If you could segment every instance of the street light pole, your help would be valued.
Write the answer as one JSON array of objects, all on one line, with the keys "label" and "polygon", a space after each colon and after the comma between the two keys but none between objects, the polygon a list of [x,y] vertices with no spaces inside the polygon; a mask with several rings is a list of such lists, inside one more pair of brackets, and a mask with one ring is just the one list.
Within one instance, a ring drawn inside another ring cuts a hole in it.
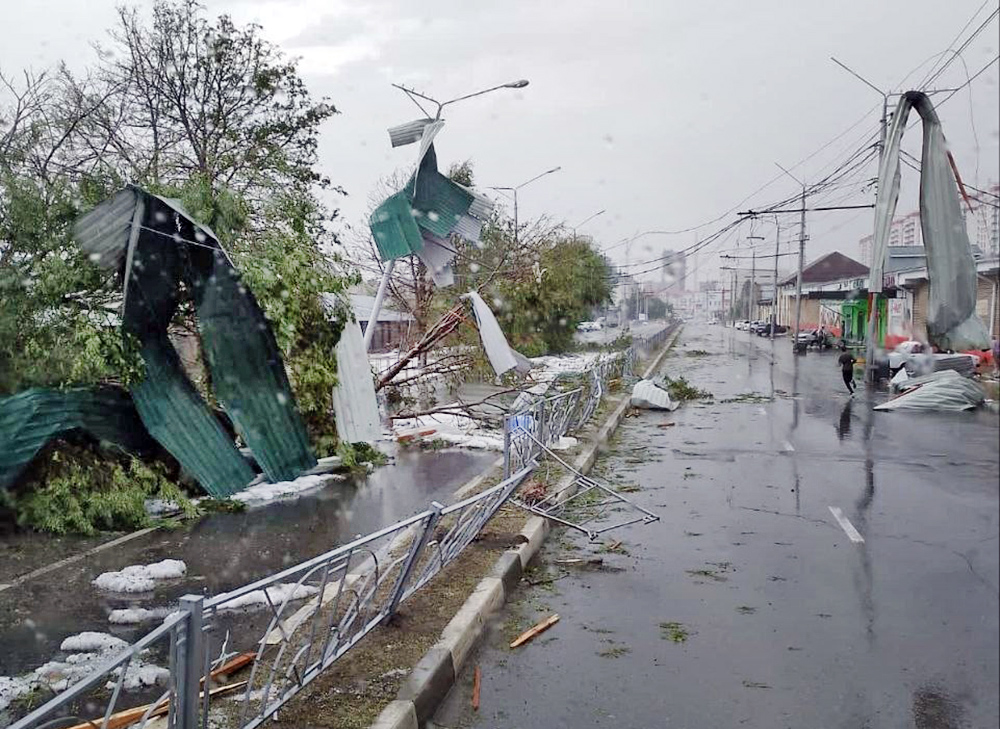
[{"label": "street light pole", "polygon": [[429,117],[427,113],[416,99],[417,98],[423,99],[436,105],[437,109],[434,119],[439,121],[444,107],[458,102],[486,94],[501,89],[518,89],[523,88],[529,85],[529,80],[521,79],[496,86],[441,102],[433,98],[406,87],[400,84],[392,84],[392,86],[401,90]]},{"label": "street light pole", "polygon": [[596,212],[583,220],[572,227],[573,233],[573,239],[575,243],[577,236],[577,229],[581,227],[588,222],[606,212],[607,211],[603,209]]},{"label": "street light pole", "polygon": [[518,197],[518,191],[522,188],[543,177],[561,170],[561,166],[557,166],[539,174],[532,178],[516,186],[495,186],[488,188],[494,190],[508,192],[512,193],[514,208],[513,206],[514,220],[514,243],[516,248],[519,241]]},{"label": "street light pole", "polygon": [[[510,82],[442,102],[436,100],[399,84],[390,84],[394,87],[401,90],[424,112],[425,116],[430,116],[416,98],[420,98],[438,105],[434,119],[439,120],[445,106],[467,99],[486,94],[503,88],[518,89],[523,88],[530,84],[528,80],[522,79],[517,81]],[[366,353],[369,349],[373,338],[381,308],[395,264],[395,259],[391,259],[386,264],[376,295],[364,335],[364,342]]]}]

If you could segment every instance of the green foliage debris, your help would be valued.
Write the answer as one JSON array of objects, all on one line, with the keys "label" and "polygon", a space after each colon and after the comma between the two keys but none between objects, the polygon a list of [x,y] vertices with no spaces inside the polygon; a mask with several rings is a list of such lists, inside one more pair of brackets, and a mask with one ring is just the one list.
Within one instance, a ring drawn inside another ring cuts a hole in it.
[{"label": "green foliage debris", "polygon": [[659,625],[661,633],[660,634],[661,639],[668,640],[675,643],[682,643],[687,641],[690,633],[682,623],[670,621],[672,622],[661,622]]},{"label": "green foliage debris", "polygon": [[663,385],[667,390],[672,400],[679,401],[702,400],[712,399],[714,397],[712,393],[706,390],[701,390],[690,383],[682,376],[675,378],[664,376],[663,381]]},{"label": "green foliage debris", "polygon": [[197,509],[170,478],[162,464],[149,465],[136,458],[110,458],[91,449],[60,444],[47,450],[33,463],[31,476],[14,497],[17,520],[21,526],[56,534],[76,534],[91,535],[102,530],[120,531],[144,528],[154,524],[154,519],[147,512],[145,505],[147,500],[157,499],[175,504],[186,515],[193,515]]}]

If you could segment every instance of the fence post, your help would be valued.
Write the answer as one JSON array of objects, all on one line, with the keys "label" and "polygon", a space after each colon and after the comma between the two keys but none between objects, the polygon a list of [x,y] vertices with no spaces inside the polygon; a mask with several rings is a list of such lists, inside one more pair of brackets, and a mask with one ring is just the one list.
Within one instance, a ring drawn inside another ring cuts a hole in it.
[{"label": "fence post", "polygon": [[431,509],[423,532],[417,539],[416,544],[408,555],[394,589],[392,598],[385,615],[384,621],[389,620],[394,614],[398,605],[402,598],[407,583],[419,556],[426,546],[440,518],[444,506],[435,500],[431,505]]},{"label": "fence post", "polygon": [[509,478],[510,474],[510,466],[511,430],[510,423],[511,415],[504,416],[503,425],[503,471],[504,479]]},{"label": "fence post", "polygon": [[[539,404],[537,418],[537,435],[539,442],[549,446],[550,440],[546,431],[546,400],[543,396],[539,401]],[[532,450],[533,452],[538,445],[533,443]]]},{"label": "fence post", "polygon": [[203,614],[204,596],[188,594],[180,598],[180,608],[188,614],[185,624],[182,659],[176,667],[175,688],[178,708],[176,716],[180,729],[195,729],[199,726],[198,717],[200,682],[203,677],[204,655]]}]

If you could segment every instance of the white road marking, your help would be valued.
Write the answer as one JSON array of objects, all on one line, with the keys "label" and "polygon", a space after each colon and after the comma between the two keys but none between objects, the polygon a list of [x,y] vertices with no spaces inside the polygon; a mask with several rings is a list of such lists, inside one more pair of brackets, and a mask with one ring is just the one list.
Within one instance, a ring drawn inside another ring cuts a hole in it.
[{"label": "white road marking", "polygon": [[789,440],[785,440],[783,444],[783,450],[786,452],[794,452],[795,450],[794,445],[793,447]]},{"label": "white road marking", "polygon": [[850,521],[844,516],[842,511],[839,507],[829,506],[828,508],[838,523],[845,532],[850,540],[855,543],[862,543],[865,541],[861,534],[856,529]]}]

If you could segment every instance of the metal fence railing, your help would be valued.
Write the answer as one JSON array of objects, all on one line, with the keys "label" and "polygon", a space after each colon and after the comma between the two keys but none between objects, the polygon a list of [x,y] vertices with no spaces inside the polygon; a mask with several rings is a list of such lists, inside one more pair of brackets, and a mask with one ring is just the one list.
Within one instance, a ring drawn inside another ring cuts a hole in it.
[{"label": "metal fence railing", "polygon": [[[659,346],[676,327],[671,326],[619,352],[602,356],[585,375],[582,386],[544,398],[504,418],[504,481],[450,507],[434,502],[430,509],[277,573],[218,596],[189,595],[181,598],[179,608],[142,638],[118,652],[91,673],[11,725],[8,729],[55,729],[79,724],[94,728],[155,726],[159,729],[254,729],[276,713],[288,700],[396,611],[401,604],[457,558],[528,476],[544,452],[566,434],[577,430],[592,417],[611,381],[632,377],[638,359],[637,348]],[[226,662],[239,653],[253,653],[252,669],[246,681],[216,685],[215,678]],[[126,693],[141,686],[146,703],[133,708],[136,699]]]},{"label": "metal fence railing", "polygon": [[637,356],[634,346],[621,351],[600,356],[584,375],[584,384],[572,390],[538,398],[528,406],[506,416],[503,426],[504,444],[504,471],[505,477],[523,468],[541,455],[543,448],[556,444],[560,438],[582,427],[592,416],[612,381],[632,378]]},{"label": "metal fence railing", "polygon": [[[532,471],[532,464],[485,491],[447,507],[434,503],[430,509],[265,578],[209,599],[194,594],[181,599],[179,608],[159,626],[79,682],[11,725],[9,729],[46,729],[84,723],[96,729],[122,726],[121,706],[131,666],[152,653],[166,661],[168,674],[162,691],[152,703],[131,711],[130,727],[141,729],[156,720],[167,729],[251,729],[262,724],[295,694],[393,614],[401,604],[457,558]],[[240,652],[255,653],[247,681],[215,686],[212,678],[220,665]]]},{"label": "metal fence railing", "polygon": [[633,346],[638,346],[647,349],[657,349],[662,346],[671,335],[677,328],[678,322],[672,322],[662,329],[652,334],[638,337],[634,339]]}]

